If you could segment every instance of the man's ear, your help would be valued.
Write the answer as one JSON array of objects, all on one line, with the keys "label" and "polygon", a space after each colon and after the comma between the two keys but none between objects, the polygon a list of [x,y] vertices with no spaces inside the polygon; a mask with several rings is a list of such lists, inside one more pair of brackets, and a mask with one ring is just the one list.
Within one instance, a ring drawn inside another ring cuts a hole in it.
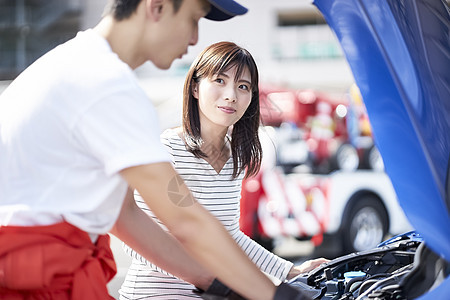
[{"label": "man's ear", "polygon": [[146,7],[146,13],[147,17],[153,18],[156,21],[158,21],[162,15],[164,6],[168,4],[169,1],[165,0],[143,0],[147,3],[145,3]]}]

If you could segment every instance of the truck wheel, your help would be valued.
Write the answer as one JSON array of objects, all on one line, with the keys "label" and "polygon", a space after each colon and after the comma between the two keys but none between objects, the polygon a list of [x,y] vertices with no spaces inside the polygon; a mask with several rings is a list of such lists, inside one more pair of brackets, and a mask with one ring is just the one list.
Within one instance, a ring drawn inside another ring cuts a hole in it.
[{"label": "truck wheel", "polygon": [[353,205],[347,208],[347,212],[344,214],[343,223],[341,229],[341,233],[344,253],[349,253],[367,250],[376,246],[383,241],[388,229],[388,216],[385,208],[378,198],[372,195],[357,198],[356,201],[352,201]]},{"label": "truck wheel", "polygon": [[340,145],[333,157],[332,156],[331,162],[332,168],[345,171],[353,171],[357,169],[359,165],[359,159],[357,151],[351,144],[345,143]]},{"label": "truck wheel", "polygon": [[383,171],[384,169],[384,164],[381,156],[378,149],[374,144],[373,146],[368,149],[364,151],[363,158],[363,163],[368,169],[372,169],[376,171]]}]

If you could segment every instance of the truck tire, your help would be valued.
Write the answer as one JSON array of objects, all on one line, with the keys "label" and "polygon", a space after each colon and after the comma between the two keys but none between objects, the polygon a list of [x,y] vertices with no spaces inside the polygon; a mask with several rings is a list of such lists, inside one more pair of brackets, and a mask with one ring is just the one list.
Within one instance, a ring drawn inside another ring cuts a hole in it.
[{"label": "truck tire", "polygon": [[384,240],[389,226],[389,222],[387,212],[381,201],[375,195],[362,195],[350,202],[344,214],[340,234],[342,238],[342,248],[344,254],[367,250],[375,247]]},{"label": "truck tire", "polygon": [[354,171],[358,168],[359,164],[359,157],[357,151],[354,146],[348,143],[344,143],[338,147],[336,153],[332,156],[331,161],[331,166],[332,170]]},{"label": "truck tire", "polygon": [[383,171],[384,169],[384,164],[381,156],[379,152],[377,147],[373,144],[370,148],[366,149],[363,153],[363,164],[365,168],[370,169],[377,171]]}]

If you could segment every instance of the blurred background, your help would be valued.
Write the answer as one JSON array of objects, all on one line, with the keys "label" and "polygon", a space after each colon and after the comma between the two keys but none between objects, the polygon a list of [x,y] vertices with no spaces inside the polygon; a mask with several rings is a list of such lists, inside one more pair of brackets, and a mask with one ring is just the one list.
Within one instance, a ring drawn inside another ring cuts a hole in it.
[{"label": "blurred background", "polygon": [[[237,17],[225,22],[214,22],[204,19],[200,23],[199,42],[181,59],[175,61],[169,70],[162,71],[147,63],[135,70],[141,85],[159,111],[161,130],[179,125],[181,120],[181,97],[184,77],[195,56],[209,44],[223,40],[233,41],[251,52],[259,66],[261,90],[261,111],[262,117],[261,136],[264,154],[264,165],[259,175],[245,181],[243,185],[241,213],[241,226],[243,231],[272,251],[297,263],[311,257],[320,256],[331,258],[351,252],[364,250],[373,247],[391,235],[406,231],[410,226],[397,203],[395,193],[389,180],[383,170],[383,164],[371,135],[370,123],[357,87],[353,83],[353,77],[335,36],[310,0],[239,0],[249,11],[245,16]],[[47,51],[75,36],[77,32],[95,26],[102,16],[107,0],[0,0],[0,93],[23,70]],[[118,261],[119,273],[110,284],[111,295],[116,296],[130,260],[122,251],[118,240],[113,237],[113,249]]]},{"label": "blurred background", "polygon": [[[258,64],[262,82],[293,86],[297,88],[316,88],[340,92],[344,91],[352,82],[352,76],[338,43],[322,17],[309,0],[282,0],[278,1],[260,0],[241,0],[242,4],[249,8],[249,12],[244,16],[224,22],[214,22],[202,19],[200,26],[200,37],[197,45],[189,49],[189,53],[180,60],[175,61],[170,71],[157,71],[149,63],[137,70],[139,76],[145,80],[149,78],[166,79],[176,77],[182,79],[191,62],[202,49],[211,43],[224,40],[231,40],[248,49],[253,55]],[[74,36],[76,32],[96,25],[108,0],[0,0],[0,80],[11,80],[37,58],[60,43]],[[152,82],[147,85],[148,92],[152,91]],[[175,88],[171,87],[166,93],[174,93]],[[157,99],[159,94],[152,97]],[[154,86],[160,85],[153,82]]]}]

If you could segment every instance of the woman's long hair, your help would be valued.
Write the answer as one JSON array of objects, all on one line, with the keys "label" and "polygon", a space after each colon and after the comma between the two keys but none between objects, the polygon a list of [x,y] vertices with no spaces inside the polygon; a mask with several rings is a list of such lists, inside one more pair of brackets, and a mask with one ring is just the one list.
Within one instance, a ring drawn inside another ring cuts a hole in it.
[{"label": "woman's long hair", "polygon": [[242,117],[232,126],[231,141],[231,148],[233,160],[233,171],[232,178],[236,178],[242,171],[247,170],[246,177],[256,174],[260,168],[262,156],[261,146],[258,135],[258,130],[260,119],[259,90],[259,78],[257,66],[252,56],[246,49],[242,48],[231,42],[220,42],[211,45],[204,50],[196,59],[191,66],[185,81],[183,93],[183,132],[188,151],[192,153],[197,157],[206,157],[206,154],[200,149],[202,144],[198,101],[192,94],[192,90],[194,82],[198,82],[203,78],[211,78],[215,75],[226,71],[235,66],[237,67],[236,74],[236,79],[239,78],[247,67],[251,76],[251,88],[252,96],[250,104]]}]

